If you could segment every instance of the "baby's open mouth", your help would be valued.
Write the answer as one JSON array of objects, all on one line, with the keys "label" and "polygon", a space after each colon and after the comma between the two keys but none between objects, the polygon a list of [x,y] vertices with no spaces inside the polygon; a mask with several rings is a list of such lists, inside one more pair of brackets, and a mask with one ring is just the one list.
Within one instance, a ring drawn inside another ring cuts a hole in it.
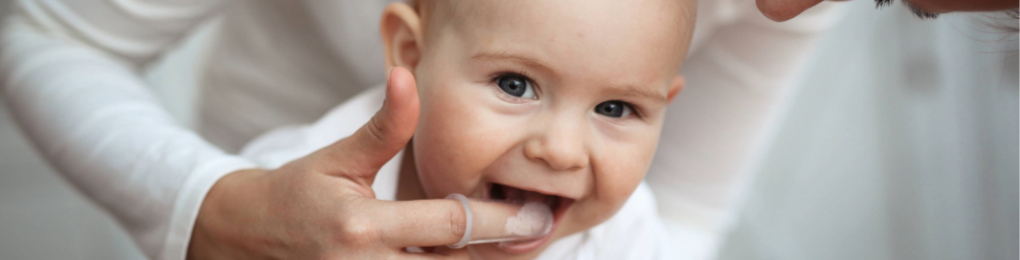
[{"label": "baby's open mouth", "polygon": [[498,248],[511,253],[522,253],[531,251],[540,247],[548,241],[550,237],[554,234],[564,214],[572,204],[574,200],[572,199],[550,194],[545,194],[540,192],[528,190],[496,183],[490,183],[486,194],[488,199],[515,204],[522,204],[532,202],[539,202],[549,207],[549,211],[553,212],[554,220],[552,229],[547,235],[531,240],[516,242],[505,242],[500,244]]}]

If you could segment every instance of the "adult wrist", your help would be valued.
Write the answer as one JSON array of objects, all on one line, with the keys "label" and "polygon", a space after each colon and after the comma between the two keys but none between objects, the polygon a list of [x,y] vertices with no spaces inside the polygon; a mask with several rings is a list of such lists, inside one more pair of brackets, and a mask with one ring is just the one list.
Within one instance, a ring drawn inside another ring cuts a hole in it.
[{"label": "adult wrist", "polygon": [[221,154],[218,156],[214,154],[202,156],[205,158],[198,165],[181,170],[187,170],[187,177],[181,185],[172,206],[172,212],[166,225],[166,232],[159,235],[162,239],[151,242],[160,244],[144,246],[142,248],[148,248],[146,253],[151,259],[167,260],[186,259],[188,249],[198,213],[207,194],[214,184],[226,175],[245,169],[258,167],[250,161],[242,157]]},{"label": "adult wrist", "polygon": [[187,259],[247,259],[251,257],[245,255],[243,251],[233,249],[244,248],[242,232],[245,227],[239,227],[245,218],[253,217],[246,210],[261,208],[260,203],[266,203],[262,196],[265,192],[265,186],[260,183],[260,179],[267,171],[260,169],[246,169],[230,173],[217,180],[208,192],[201,204],[194,225],[187,251]]}]

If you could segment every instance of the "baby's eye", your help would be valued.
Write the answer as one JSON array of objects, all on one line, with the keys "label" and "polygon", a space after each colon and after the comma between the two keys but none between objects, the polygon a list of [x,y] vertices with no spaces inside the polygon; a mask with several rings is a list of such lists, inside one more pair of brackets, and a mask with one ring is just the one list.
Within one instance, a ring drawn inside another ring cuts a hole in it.
[{"label": "baby's eye", "polygon": [[501,90],[510,95],[516,97],[534,99],[535,97],[535,92],[530,80],[520,75],[505,75],[497,78],[496,81]]},{"label": "baby's eye", "polygon": [[630,105],[622,101],[609,101],[603,102],[595,106],[595,112],[609,117],[620,118],[629,116],[632,112]]}]

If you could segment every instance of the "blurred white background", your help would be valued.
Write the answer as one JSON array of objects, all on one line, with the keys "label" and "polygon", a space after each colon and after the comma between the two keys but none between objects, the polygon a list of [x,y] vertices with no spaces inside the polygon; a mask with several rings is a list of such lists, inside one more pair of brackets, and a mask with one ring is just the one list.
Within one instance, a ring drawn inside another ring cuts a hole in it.
[{"label": "blurred white background", "polygon": [[[757,176],[746,196],[744,211],[719,255],[723,259],[1018,259],[1018,180],[1020,161],[1017,36],[987,24],[994,18],[982,14],[944,15],[936,20],[917,20],[899,4],[876,11],[872,1],[861,0],[845,3],[847,17],[821,40],[815,55],[804,70],[753,171]],[[67,184],[47,166],[25,139],[6,111],[0,106],[0,199],[0,259],[143,259],[143,255],[110,217]],[[214,28],[208,25],[150,71],[149,78],[171,112],[188,126],[192,121],[195,72]],[[0,1],[0,14],[7,10],[7,1]],[[1005,24],[1018,25],[1016,20],[1006,20]]]},{"label": "blurred white background", "polygon": [[873,1],[854,1],[849,4],[845,20],[825,35],[795,88],[767,148],[755,169],[757,173],[737,226],[724,247],[721,259],[1018,259],[1018,157],[1018,117],[1018,37],[988,23],[995,22],[1018,26],[1017,19],[996,20],[987,14],[944,15],[936,20],[918,20],[899,4],[876,11]]}]

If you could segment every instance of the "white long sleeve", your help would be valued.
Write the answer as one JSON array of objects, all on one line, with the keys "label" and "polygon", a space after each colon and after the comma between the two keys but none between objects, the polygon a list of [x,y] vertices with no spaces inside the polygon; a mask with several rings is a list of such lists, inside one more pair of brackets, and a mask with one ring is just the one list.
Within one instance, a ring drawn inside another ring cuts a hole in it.
[{"label": "white long sleeve", "polygon": [[739,211],[745,190],[753,180],[753,171],[760,148],[767,141],[771,126],[780,114],[790,86],[812,50],[813,43],[829,28],[833,26],[840,16],[837,3],[822,3],[794,19],[781,23],[772,22],[760,14],[752,0],[715,0],[712,4],[699,3],[698,22],[692,49],[681,72],[686,79],[686,87],[671,104],[667,114],[656,156],[646,178],[657,198],[660,214],[669,227],[682,259],[706,260],[713,259]]},{"label": "white long sleeve", "polygon": [[155,259],[184,259],[193,223],[206,192],[222,175],[254,165],[244,159],[223,153],[187,129],[177,124],[152,95],[139,75],[140,68],[162,54],[205,18],[220,9],[227,0],[192,0],[170,1],[140,0],[21,0],[4,26],[0,46],[0,74],[5,102],[36,147],[59,172],[79,190],[107,210],[126,228],[148,257]]}]

